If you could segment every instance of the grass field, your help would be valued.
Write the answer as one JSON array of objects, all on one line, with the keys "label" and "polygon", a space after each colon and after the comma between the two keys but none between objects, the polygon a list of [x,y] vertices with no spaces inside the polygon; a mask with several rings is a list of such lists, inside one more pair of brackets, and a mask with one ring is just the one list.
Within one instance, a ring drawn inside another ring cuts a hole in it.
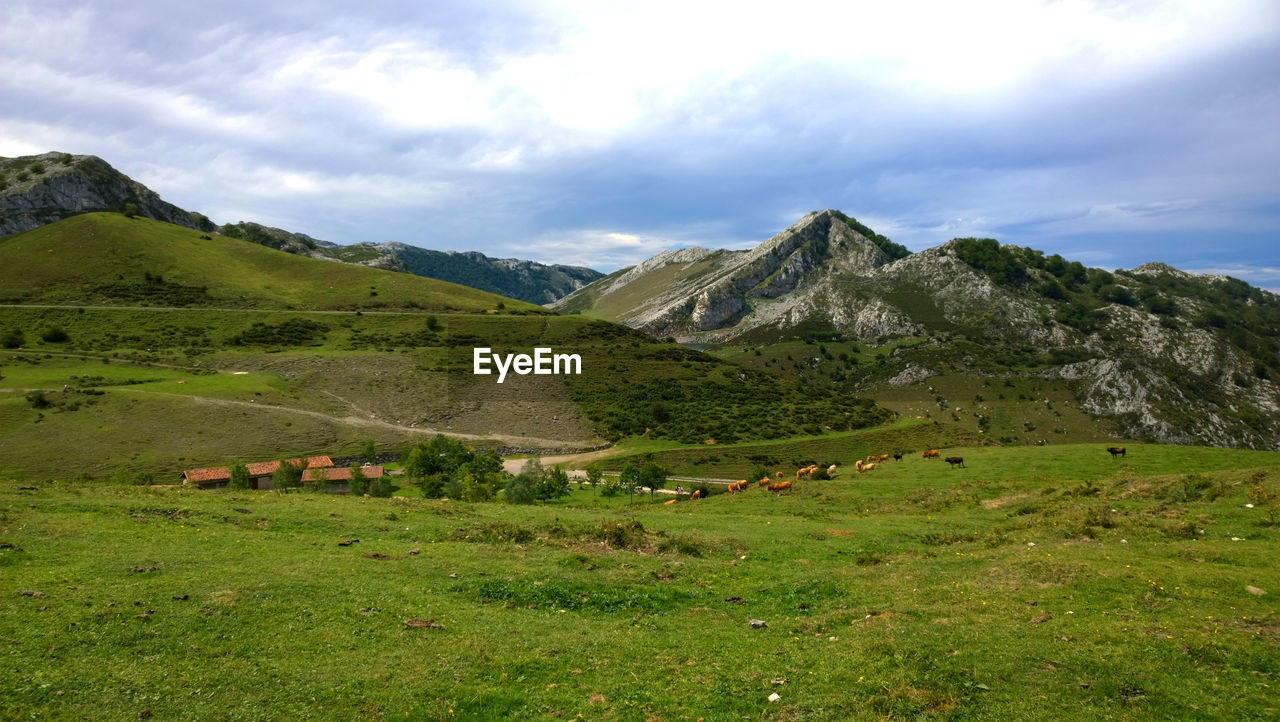
[{"label": "grass field", "polygon": [[1280,453],[1131,445],[1128,458],[1112,460],[1098,444],[1039,448],[960,448],[968,469],[915,459],[827,482],[802,483],[788,496],[758,491],[666,506],[638,497],[605,499],[587,489],[553,505],[529,507],[422,500],[212,492],[65,483],[0,486],[0,708],[5,718],[151,718],[703,719],[1011,718],[1274,719],[1280,668],[1280,611],[1275,560],[1280,549]]}]

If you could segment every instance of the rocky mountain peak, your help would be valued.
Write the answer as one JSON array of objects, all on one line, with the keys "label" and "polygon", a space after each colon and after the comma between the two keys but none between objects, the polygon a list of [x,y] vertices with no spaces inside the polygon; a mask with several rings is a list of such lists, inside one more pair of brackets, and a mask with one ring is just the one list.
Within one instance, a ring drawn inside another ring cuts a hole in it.
[{"label": "rocky mountain peak", "polygon": [[192,228],[210,230],[214,227],[204,216],[186,211],[162,200],[158,194],[120,172],[99,157],[56,152],[13,158],[0,158],[0,237],[31,229],[80,213],[99,211],[134,212],[138,215]]}]

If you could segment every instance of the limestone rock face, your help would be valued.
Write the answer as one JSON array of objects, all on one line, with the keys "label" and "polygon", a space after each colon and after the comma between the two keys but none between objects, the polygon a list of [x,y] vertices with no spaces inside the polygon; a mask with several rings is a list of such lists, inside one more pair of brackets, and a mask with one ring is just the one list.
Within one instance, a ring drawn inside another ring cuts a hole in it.
[{"label": "limestone rock face", "polygon": [[138,215],[192,228],[213,229],[208,220],[164,201],[154,192],[116,170],[97,156],[50,152],[40,155],[17,158],[0,158],[0,172],[4,177],[4,187],[0,191],[0,237],[36,228],[75,214],[96,211],[124,211],[127,204],[133,204]]},{"label": "limestone rock face", "polygon": [[[1160,263],[1148,263],[1130,271],[1087,271],[1099,282],[1129,289],[1129,303],[1090,301],[1098,322],[1087,332],[1060,319],[1070,299],[1040,292],[1056,283],[1044,266],[1028,265],[1022,278],[1014,283],[971,264],[973,241],[954,240],[913,254],[887,253],[884,239],[835,210],[810,213],[787,229],[747,251],[713,251],[697,248],[669,251],[563,299],[555,307],[609,309],[604,316],[654,335],[710,346],[794,340],[814,331],[872,344],[891,338],[906,338],[920,350],[882,359],[883,365],[857,382],[866,390],[911,386],[939,374],[989,375],[993,366],[983,355],[1019,354],[1049,368],[1000,371],[1007,376],[1031,375],[1068,382],[1076,407],[1105,423],[1109,433],[1173,443],[1194,443],[1280,450],[1280,375],[1258,349],[1277,351],[1275,330],[1253,325],[1253,347],[1232,342],[1234,316],[1208,328],[1201,320],[1218,312],[1211,301],[1225,288],[1236,298],[1259,291],[1229,278],[1195,275]],[[1176,315],[1159,315],[1141,302],[1155,294],[1176,304]],[[1280,300],[1266,293],[1249,303],[1276,305]],[[1035,258],[1014,247],[1016,258]]]}]

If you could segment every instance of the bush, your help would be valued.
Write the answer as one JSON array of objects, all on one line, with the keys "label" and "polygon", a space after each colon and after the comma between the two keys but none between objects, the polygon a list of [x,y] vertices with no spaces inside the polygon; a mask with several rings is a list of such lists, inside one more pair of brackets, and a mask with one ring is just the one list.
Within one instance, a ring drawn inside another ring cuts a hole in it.
[{"label": "bush", "polygon": [[387,498],[391,496],[394,490],[389,477],[384,475],[373,480],[369,488],[369,495],[373,497],[382,498]]},{"label": "bush", "polygon": [[45,341],[51,343],[63,343],[69,340],[68,334],[62,328],[54,326],[46,330],[40,337]]},{"label": "bush", "polygon": [[295,464],[287,460],[282,460],[277,468],[272,475],[272,489],[279,489],[293,488],[301,486],[303,473],[305,469],[305,462],[299,461]]},{"label": "bush", "polygon": [[359,464],[352,464],[350,468],[351,472],[349,483],[349,493],[358,496],[362,496],[369,492],[369,484]]},{"label": "bush", "polygon": [[505,502],[516,504],[533,504],[537,498],[538,488],[542,475],[541,463],[535,458],[528,460],[520,472],[506,486],[503,493]]},{"label": "bush", "polygon": [[42,409],[49,408],[52,404],[45,395],[44,391],[38,390],[26,394],[25,398],[33,409]]},{"label": "bush", "polygon": [[252,484],[250,475],[246,465],[239,461],[230,468],[230,480],[228,485],[228,489],[245,490],[252,488]]}]

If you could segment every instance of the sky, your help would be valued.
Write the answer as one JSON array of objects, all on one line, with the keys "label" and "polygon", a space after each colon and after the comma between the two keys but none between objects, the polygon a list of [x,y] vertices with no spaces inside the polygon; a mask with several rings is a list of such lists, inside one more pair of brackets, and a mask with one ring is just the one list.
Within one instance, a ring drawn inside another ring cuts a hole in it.
[{"label": "sky", "polygon": [[1113,2],[1013,0],[985,2],[598,2],[590,0],[489,2],[290,0],[189,3],[143,0],[122,3],[8,0],[0,16],[0,156],[51,151],[98,155],[171,202],[222,223],[249,220],[340,243],[389,241],[614,270],[675,246],[750,248],[814,210],[838,208],[914,251],[964,236],[991,237],[1111,269],[1159,261],[1197,272],[1223,273],[1280,291],[1280,4],[1273,0]]}]

